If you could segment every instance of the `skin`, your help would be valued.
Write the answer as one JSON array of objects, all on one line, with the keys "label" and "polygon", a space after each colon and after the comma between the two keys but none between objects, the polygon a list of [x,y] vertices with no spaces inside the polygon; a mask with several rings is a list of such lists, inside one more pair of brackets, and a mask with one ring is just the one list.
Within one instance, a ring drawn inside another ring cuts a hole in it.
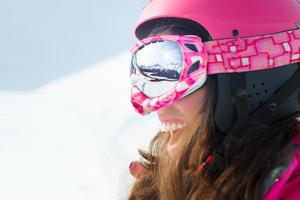
[{"label": "skin", "polygon": [[[161,123],[177,123],[188,124],[196,117],[200,110],[205,98],[206,89],[207,88],[203,87],[202,88],[187,96],[177,101],[172,104],[165,107],[156,112]],[[175,154],[176,150],[176,146],[180,143],[181,131],[177,130],[173,131],[170,131],[170,138],[167,147],[168,152],[171,156]]]}]

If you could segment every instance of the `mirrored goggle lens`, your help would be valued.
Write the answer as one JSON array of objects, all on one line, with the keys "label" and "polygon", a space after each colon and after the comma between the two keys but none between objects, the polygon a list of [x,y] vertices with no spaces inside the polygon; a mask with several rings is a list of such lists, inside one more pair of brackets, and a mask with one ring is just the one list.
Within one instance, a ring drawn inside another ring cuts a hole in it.
[{"label": "mirrored goggle lens", "polygon": [[159,96],[169,91],[175,87],[176,83],[179,79],[181,71],[183,66],[183,62],[182,53],[180,47],[175,42],[169,41],[159,41],[146,45],[140,49],[133,55],[132,62],[131,77],[132,81],[132,85],[137,87],[145,94],[150,97],[154,97]]}]

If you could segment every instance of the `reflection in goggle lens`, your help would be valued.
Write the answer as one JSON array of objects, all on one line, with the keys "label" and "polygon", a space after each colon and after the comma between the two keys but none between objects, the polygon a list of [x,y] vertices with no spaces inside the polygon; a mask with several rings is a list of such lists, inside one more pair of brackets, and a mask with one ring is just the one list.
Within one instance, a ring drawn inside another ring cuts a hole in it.
[{"label": "reflection in goggle lens", "polygon": [[182,58],[182,53],[180,47],[175,42],[171,41],[158,41],[160,42],[151,43],[145,46],[136,52],[133,56],[131,65],[131,80],[133,85],[139,88],[143,93],[149,97],[154,97],[159,96],[171,90],[175,87],[180,75],[182,68],[183,63]]}]

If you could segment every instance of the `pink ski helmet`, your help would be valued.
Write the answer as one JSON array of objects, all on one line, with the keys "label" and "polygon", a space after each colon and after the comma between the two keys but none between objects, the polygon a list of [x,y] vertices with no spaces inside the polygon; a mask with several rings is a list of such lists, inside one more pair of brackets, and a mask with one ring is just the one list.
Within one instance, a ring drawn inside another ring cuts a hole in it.
[{"label": "pink ski helmet", "polygon": [[231,38],[233,37],[233,30],[238,30],[238,37],[244,37],[269,34],[294,29],[300,26],[300,0],[282,0],[278,1],[270,0],[253,0],[249,1],[227,0],[218,1],[214,0],[150,0],[148,4],[144,9],[137,23],[135,30],[136,36],[140,39],[144,26],[158,19],[171,18],[178,18],[191,20],[203,26],[210,34],[214,40],[220,39]]},{"label": "pink ski helmet", "polygon": [[[194,28],[198,26],[200,32],[205,32],[203,41],[211,40],[234,39],[255,36],[262,36],[296,29],[300,29],[300,0],[283,0],[277,1],[266,0],[262,1],[256,0],[247,1],[229,0],[218,1],[212,0],[150,0],[144,9],[135,27],[135,33],[138,39],[144,39],[151,31],[156,26],[177,24]],[[300,112],[300,84],[299,86],[300,74],[299,63],[293,63],[277,69],[242,73],[220,74],[216,74],[218,86],[217,97],[214,113],[214,119],[217,126],[221,131],[227,132],[231,129],[241,116],[245,114],[258,121],[265,122],[272,122],[296,113]],[[247,99],[242,101],[236,100],[240,98]],[[298,47],[300,53],[300,43]]]}]

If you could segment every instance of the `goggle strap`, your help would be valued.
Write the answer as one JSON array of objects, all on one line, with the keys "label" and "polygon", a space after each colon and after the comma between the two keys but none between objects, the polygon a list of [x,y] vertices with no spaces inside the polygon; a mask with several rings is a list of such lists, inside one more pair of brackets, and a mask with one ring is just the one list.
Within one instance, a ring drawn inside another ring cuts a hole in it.
[{"label": "goggle strap", "polygon": [[253,71],[270,69],[298,62],[300,62],[300,29],[295,29],[284,32],[260,36],[249,37],[245,38],[219,40],[204,42],[205,48],[208,54],[207,73],[210,74],[226,73],[239,72],[246,72]]}]

